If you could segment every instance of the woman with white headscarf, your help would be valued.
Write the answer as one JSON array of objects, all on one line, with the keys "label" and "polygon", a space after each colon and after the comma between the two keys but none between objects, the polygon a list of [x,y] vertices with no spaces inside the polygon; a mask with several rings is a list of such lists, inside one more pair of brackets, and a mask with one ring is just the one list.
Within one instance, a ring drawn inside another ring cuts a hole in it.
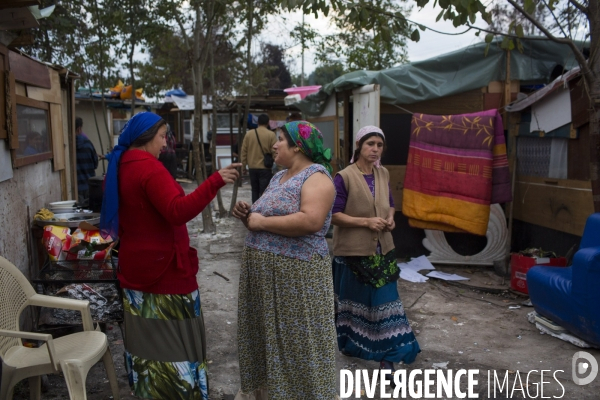
[{"label": "woman with white headscarf", "polygon": [[336,175],[334,179],[337,194],[332,212],[332,222],[334,226],[334,254],[333,269],[336,312],[336,330],[339,350],[345,355],[380,362],[380,368],[394,371],[394,363],[402,362],[409,363],[413,362],[420,348],[408,322],[397,289],[397,281],[399,273],[391,232],[394,228],[394,202],[390,192],[388,170],[381,165],[380,160],[385,144],[385,136],[380,128],[373,126],[365,126],[356,134],[356,148],[350,165]]}]

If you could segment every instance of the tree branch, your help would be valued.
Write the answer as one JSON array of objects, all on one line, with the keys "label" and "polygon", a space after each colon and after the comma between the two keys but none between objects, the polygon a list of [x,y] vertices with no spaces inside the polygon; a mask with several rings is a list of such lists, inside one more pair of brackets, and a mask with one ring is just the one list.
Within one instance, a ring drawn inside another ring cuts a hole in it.
[{"label": "tree branch", "polygon": [[589,14],[589,8],[580,3],[576,0],[569,0],[567,1],[580,11],[585,14]]},{"label": "tree branch", "polygon": [[564,36],[566,37],[568,36],[566,32],[565,32],[556,15],[549,5],[546,0],[542,0],[543,3],[546,7],[552,16],[556,24],[559,28]]},{"label": "tree branch", "polygon": [[510,4],[551,40],[558,43],[568,45],[571,49],[581,68],[582,73],[589,83],[593,81],[594,74],[587,63],[585,57],[572,40],[567,38],[557,38],[537,20],[523,9],[515,0],[506,0]]}]

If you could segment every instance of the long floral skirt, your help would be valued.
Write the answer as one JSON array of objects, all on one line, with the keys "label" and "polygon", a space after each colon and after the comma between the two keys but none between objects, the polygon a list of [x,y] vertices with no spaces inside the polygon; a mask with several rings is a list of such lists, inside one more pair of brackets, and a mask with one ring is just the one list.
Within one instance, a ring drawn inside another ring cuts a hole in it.
[{"label": "long floral skirt", "polygon": [[333,289],[330,258],[314,254],[311,261],[303,261],[246,247],[243,254],[240,276],[238,316],[238,337],[241,390],[235,399],[304,400],[333,400],[336,395],[335,333]]},{"label": "long floral skirt", "polygon": [[369,284],[361,283],[350,269],[346,266],[344,257],[335,257],[333,263],[333,271],[336,305],[336,326],[338,347],[344,354],[367,360],[412,363],[421,350],[407,319],[398,291],[396,281],[387,284],[379,288],[375,288]]},{"label": "long floral skirt", "polygon": [[206,364],[206,344],[199,290],[183,295],[152,294],[124,288],[124,314],[126,361],[130,385],[135,396],[146,399],[179,400],[208,400],[208,384]]}]

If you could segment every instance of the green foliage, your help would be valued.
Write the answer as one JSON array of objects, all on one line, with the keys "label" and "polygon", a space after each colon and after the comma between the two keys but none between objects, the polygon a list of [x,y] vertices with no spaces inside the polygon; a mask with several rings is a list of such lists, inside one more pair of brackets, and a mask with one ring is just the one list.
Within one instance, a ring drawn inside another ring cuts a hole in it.
[{"label": "green foliage", "polygon": [[[340,63],[332,63],[330,64],[323,64],[318,66],[308,77],[307,81],[309,85],[325,85],[333,81],[345,73],[343,65]],[[296,84],[299,86],[299,83]]]}]

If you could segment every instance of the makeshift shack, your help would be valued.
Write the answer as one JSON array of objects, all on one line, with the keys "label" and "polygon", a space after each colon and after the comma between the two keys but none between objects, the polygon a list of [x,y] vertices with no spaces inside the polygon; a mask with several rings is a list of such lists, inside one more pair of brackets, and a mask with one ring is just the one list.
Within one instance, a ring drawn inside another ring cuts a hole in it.
[{"label": "makeshift shack", "polygon": [[35,212],[51,202],[76,198],[77,190],[74,118],[74,79],[78,77],[61,66],[43,63],[8,48],[0,42],[0,227],[0,254],[14,263],[25,275],[30,276],[30,270],[37,267],[30,229]]},{"label": "makeshift shack", "polygon": [[519,249],[538,247],[565,255],[572,246],[578,246],[587,219],[594,211],[589,166],[590,159],[589,142],[589,99],[586,95],[580,71],[577,67],[560,76],[550,84],[526,97],[521,98],[506,108],[510,113],[509,137],[516,155],[516,168],[514,212],[513,247]]},{"label": "makeshift shack", "polygon": [[[357,71],[341,76],[304,100],[295,104],[317,124],[325,120],[334,122],[333,136],[335,164],[337,168],[344,168],[349,161],[354,144],[353,136],[361,126],[371,124],[380,126],[386,134],[387,146],[382,162],[390,171],[392,190],[396,206],[396,228],[393,233],[398,254],[403,257],[420,255],[428,253],[421,243],[425,235],[423,230],[411,228],[401,212],[403,183],[408,154],[412,113],[419,113],[441,115],[470,113],[502,107],[515,99],[518,93],[550,82],[564,70],[574,68],[576,64],[568,46],[536,38],[522,40],[523,52],[502,50],[497,42],[492,43],[486,55],[485,43],[476,44],[463,49],[426,60],[380,71]],[[485,247],[488,240],[484,237],[461,234],[445,234],[446,238],[456,252],[465,255],[477,253]],[[504,115],[505,128],[510,124]],[[578,46],[585,45],[579,41]]]}]

